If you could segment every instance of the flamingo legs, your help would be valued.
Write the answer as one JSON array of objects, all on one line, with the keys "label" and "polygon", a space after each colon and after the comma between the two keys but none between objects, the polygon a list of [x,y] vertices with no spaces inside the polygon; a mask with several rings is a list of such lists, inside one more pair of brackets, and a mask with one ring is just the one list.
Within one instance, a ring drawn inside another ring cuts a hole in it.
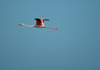
[{"label": "flamingo legs", "polygon": [[57,30],[57,28],[53,28],[45,26],[43,26],[43,28],[47,28]]}]

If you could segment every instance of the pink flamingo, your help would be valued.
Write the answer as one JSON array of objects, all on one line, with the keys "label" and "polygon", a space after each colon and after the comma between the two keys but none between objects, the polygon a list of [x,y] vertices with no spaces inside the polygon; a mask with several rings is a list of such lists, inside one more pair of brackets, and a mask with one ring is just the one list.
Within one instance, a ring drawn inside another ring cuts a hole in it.
[{"label": "pink flamingo", "polygon": [[43,28],[47,28],[57,30],[57,28],[53,28],[45,26],[44,25],[44,21],[46,21],[44,20],[49,21],[49,19],[44,19],[35,18],[36,22],[36,24],[31,26],[26,25],[22,23],[19,24],[20,27],[20,25],[30,27]]}]

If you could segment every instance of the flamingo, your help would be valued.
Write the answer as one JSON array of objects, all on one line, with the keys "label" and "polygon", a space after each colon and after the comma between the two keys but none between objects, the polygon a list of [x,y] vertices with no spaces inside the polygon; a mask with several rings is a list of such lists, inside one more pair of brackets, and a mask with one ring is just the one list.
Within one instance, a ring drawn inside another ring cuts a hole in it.
[{"label": "flamingo", "polygon": [[22,23],[19,24],[20,27],[20,25],[23,26],[29,27],[42,28],[47,28],[57,30],[57,28],[53,28],[45,26],[44,25],[44,21],[49,21],[49,19],[43,19],[45,18],[38,19],[40,18],[33,18],[36,20],[36,24],[31,26],[26,25]]}]

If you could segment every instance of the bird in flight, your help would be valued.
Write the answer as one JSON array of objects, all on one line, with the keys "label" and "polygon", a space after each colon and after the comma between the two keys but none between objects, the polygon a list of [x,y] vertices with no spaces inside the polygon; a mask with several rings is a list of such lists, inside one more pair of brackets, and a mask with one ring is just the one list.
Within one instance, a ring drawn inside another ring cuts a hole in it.
[{"label": "bird in flight", "polygon": [[23,26],[29,27],[42,28],[47,28],[57,30],[57,28],[53,28],[45,26],[44,25],[44,21],[49,21],[49,19],[43,19],[45,18],[38,19],[40,18],[33,18],[36,20],[36,24],[31,26],[26,25],[22,23],[19,24],[20,27],[20,25]]}]

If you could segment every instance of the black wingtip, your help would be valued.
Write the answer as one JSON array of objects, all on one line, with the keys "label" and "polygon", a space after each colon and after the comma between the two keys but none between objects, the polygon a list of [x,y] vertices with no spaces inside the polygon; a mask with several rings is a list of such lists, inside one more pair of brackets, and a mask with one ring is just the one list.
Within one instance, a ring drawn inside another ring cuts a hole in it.
[{"label": "black wingtip", "polygon": [[49,19],[44,19],[47,21],[49,21]]}]

